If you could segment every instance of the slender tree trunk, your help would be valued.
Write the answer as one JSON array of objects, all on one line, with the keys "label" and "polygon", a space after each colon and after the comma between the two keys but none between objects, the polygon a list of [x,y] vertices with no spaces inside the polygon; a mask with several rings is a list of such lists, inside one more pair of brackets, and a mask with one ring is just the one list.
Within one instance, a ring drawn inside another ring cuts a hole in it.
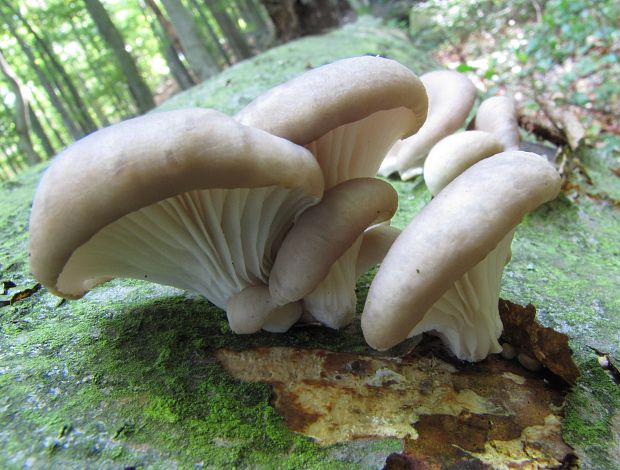
[{"label": "slender tree trunk", "polygon": [[82,130],[78,128],[64,103],[59,97],[54,87],[46,75],[37,63],[35,56],[30,47],[17,32],[13,23],[8,20],[4,15],[2,15],[11,33],[15,38],[20,46],[29,63],[47,94],[52,104],[59,113],[66,128],[73,138],[79,139],[83,134]]},{"label": "slender tree trunk", "polygon": [[[56,147],[65,147],[67,144],[63,136],[54,123],[50,120],[49,116],[43,112],[42,117],[48,129],[50,129],[53,135],[56,140]],[[37,99],[36,93],[32,93],[32,100],[37,109],[45,109],[41,102]]]},{"label": "slender tree trunk", "polygon": [[6,60],[1,50],[0,52],[0,70],[10,83],[13,92],[15,96],[15,124],[17,133],[19,137],[21,149],[29,165],[34,165],[42,160],[34,148],[31,138],[31,125],[29,117],[27,97],[23,86],[13,70]]},{"label": "slender tree trunk", "polygon": [[205,9],[197,0],[190,0],[191,4],[198,13],[202,22],[202,24],[205,28],[209,37],[211,44],[216,47],[220,57],[227,64],[231,66],[234,62],[229,53],[224,47],[221,42],[220,37],[214,29],[211,23],[216,21],[206,14]]},{"label": "slender tree trunk", "polygon": [[[18,10],[13,10],[13,12],[21,21],[29,32],[34,38],[39,49],[48,57],[48,61],[61,79],[62,83],[57,82],[58,89],[61,89],[66,86],[70,97],[75,106],[75,110],[83,124],[82,128],[85,133],[93,132],[97,127],[90,114],[87,106],[82,99],[73,81],[58,59],[56,55],[45,40],[34,30],[28,21],[20,14]],[[6,0],[2,2],[6,4]]]},{"label": "slender tree trunk", "polygon": [[198,28],[189,12],[181,2],[180,0],[162,0],[169,17],[177,32],[190,66],[200,80],[204,80],[212,76],[218,72],[219,68],[210,55],[202,39]]},{"label": "slender tree trunk", "polygon": [[102,37],[112,50],[118,61],[120,66],[124,73],[128,83],[130,92],[139,110],[143,113],[153,108],[155,105],[151,91],[143,79],[133,58],[126,50],[124,41],[120,33],[113,23],[107,12],[99,0],[84,0],[85,5],[97,28]]},{"label": "slender tree trunk", "polygon": [[56,153],[54,148],[38,117],[34,111],[32,106],[28,106],[29,117],[33,131],[37,136],[44,150],[47,157],[52,158]]},{"label": "slender tree trunk", "polygon": [[226,10],[226,3],[221,0],[206,0],[205,3],[206,3],[221,29],[225,38],[230,45],[236,56],[238,61],[253,55],[250,48],[238,28],[235,22],[231,19]]},{"label": "slender tree trunk", "polygon": [[154,34],[160,38],[164,55],[173,76],[175,80],[181,89],[188,89],[197,83],[178,56],[181,54],[185,55],[183,48],[177,33],[172,24],[165,16],[154,0],[145,0],[145,2],[153,13],[160,27],[161,33],[154,25],[152,28]]},{"label": "slender tree trunk", "polygon": [[[83,34],[79,29],[73,17],[68,18],[74,36],[81,48],[85,53],[86,62],[91,71],[99,70],[98,68],[91,58],[94,53],[92,45],[93,41],[89,38],[85,39]],[[125,106],[120,106],[120,100],[112,93],[107,93],[106,98],[113,104],[114,110],[113,117],[124,116],[132,113]],[[93,109],[98,117],[101,125],[106,126],[110,124],[109,114],[104,112],[97,100],[93,105]],[[116,87],[111,90],[116,92]],[[94,48],[96,51],[96,46]]]}]

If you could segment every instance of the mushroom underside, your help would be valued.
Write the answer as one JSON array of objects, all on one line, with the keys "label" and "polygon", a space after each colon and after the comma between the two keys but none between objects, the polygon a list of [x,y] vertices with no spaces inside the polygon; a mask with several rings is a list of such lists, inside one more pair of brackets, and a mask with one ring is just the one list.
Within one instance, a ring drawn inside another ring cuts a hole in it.
[{"label": "mushroom underside", "polygon": [[229,297],[246,287],[260,283],[266,283],[277,247],[292,224],[296,216],[317,201],[301,191],[272,186],[263,188],[217,189],[190,191],[130,213],[105,227],[74,252],[57,279],[57,289],[64,294],[79,296],[101,282],[118,277],[142,279],[193,291],[202,295],[221,308],[225,308]]},{"label": "mushroom underside", "polygon": [[389,110],[378,111],[360,120],[337,127],[305,146],[309,150],[315,155],[325,177],[325,189],[328,189],[343,181],[356,178],[375,176],[387,152],[408,129],[402,125],[411,121],[413,113],[409,108],[401,107]]},{"label": "mushroom underside", "polygon": [[502,240],[484,259],[461,277],[440,297],[411,332],[409,337],[432,331],[438,334],[456,356],[461,360],[476,361],[484,359],[487,355],[502,351],[498,341],[503,328],[498,310],[499,293],[503,269],[510,257],[510,247],[514,234],[512,229]]}]

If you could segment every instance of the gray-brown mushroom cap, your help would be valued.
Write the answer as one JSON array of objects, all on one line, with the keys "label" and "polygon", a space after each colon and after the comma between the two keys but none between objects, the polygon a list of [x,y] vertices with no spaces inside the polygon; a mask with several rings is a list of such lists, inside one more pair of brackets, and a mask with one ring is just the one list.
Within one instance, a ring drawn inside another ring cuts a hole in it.
[{"label": "gray-brown mushroom cap", "polygon": [[464,75],[456,71],[440,70],[424,74],[420,78],[424,85],[428,96],[428,117],[417,133],[396,143],[382,163],[378,173],[384,176],[388,176],[393,173],[398,172],[401,178],[405,180],[418,175],[422,172],[422,166],[426,157],[431,149],[438,141],[459,129],[464,123],[474,103],[476,95],[476,89],[472,82]]},{"label": "gray-brown mushroom cap", "polygon": [[[423,319],[428,311],[452,285],[485,258],[515,227],[527,212],[556,197],[560,187],[560,179],[555,169],[544,159],[538,155],[515,151],[502,153],[478,162],[446,186],[414,219],[396,240],[382,263],[370,288],[362,317],[362,329],[369,345],[380,350],[385,350],[403,341]],[[500,260],[503,266],[506,257]]]},{"label": "gray-brown mushroom cap", "polygon": [[301,145],[306,146],[314,153],[324,173],[326,190],[347,179],[374,176],[388,150],[396,140],[410,135],[417,131],[426,119],[427,97],[423,84],[409,69],[395,61],[378,57],[364,56],[345,59],[313,69],[268,91],[249,104],[236,115],[236,120],[250,126],[257,127]]},{"label": "gray-brown mushroom cap", "polygon": [[492,134],[501,142],[504,151],[515,150],[519,149],[520,139],[516,103],[512,97],[506,96],[494,96],[484,100],[481,104],[477,111],[474,123],[475,129],[488,132]]},{"label": "gray-brown mushroom cap", "polygon": [[[233,263],[243,256],[244,241],[236,220],[221,221],[217,233],[209,233],[210,222],[202,218],[225,212],[227,207],[211,207],[227,203],[239,211],[249,199],[242,192],[234,194],[229,201],[223,193],[217,193],[215,202],[200,191],[218,189],[224,191],[242,188],[282,188],[273,195],[269,189],[260,197],[272,198],[273,207],[263,206],[264,213],[254,217],[270,214],[271,222],[289,227],[296,215],[321,197],[323,190],[323,178],[312,154],[303,148],[259,130],[246,127],[214,110],[188,109],[144,116],[103,129],[75,143],[56,158],[41,180],[35,196],[30,221],[30,266],[35,277],[53,292],[66,297],[80,297],[88,288],[113,276],[101,272],[91,279],[82,278],[90,268],[69,261],[80,256],[100,265],[108,263],[105,252],[95,253],[85,248],[107,229],[105,243],[146,256],[153,264],[160,261],[168,266],[179,263],[209,262],[231,273]],[[110,227],[127,217],[131,219],[123,230],[151,238],[145,243],[118,238]],[[162,201],[170,201],[167,207],[158,209],[157,221],[151,220],[149,229],[140,228],[140,220],[149,218],[145,211]],[[263,242],[265,250],[278,234],[255,231],[248,243]],[[233,252],[219,257],[226,232],[237,238]],[[188,246],[176,246],[167,250],[159,246],[157,238],[174,240],[178,235]],[[285,193],[295,194],[286,213],[279,213]],[[140,274],[143,267],[125,266],[133,278]],[[169,231],[164,221],[174,222],[177,232]],[[66,275],[66,287],[58,287],[59,278]],[[240,276],[256,276],[254,264],[251,274],[243,271]],[[174,286],[183,280],[174,278],[167,282]],[[203,255],[188,252],[200,246]],[[254,218],[248,213],[246,220]]]},{"label": "gray-brown mushroom cap", "polygon": [[465,170],[480,160],[502,152],[503,148],[501,142],[490,133],[482,131],[463,131],[448,136],[439,141],[431,150],[425,161],[423,174],[426,185],[432,195],[436,195],[448,184]]}]

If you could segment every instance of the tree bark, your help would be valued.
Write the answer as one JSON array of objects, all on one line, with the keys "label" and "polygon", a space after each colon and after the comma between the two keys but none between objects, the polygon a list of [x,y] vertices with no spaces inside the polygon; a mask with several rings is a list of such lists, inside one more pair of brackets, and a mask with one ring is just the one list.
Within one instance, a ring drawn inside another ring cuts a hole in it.
[{"label": "tree bark", "polygon": [[84,134],[82,130],[78,128],[65,105],[58,95],[54,87],[46,75],[37,63],[35,56],[30,47],[17,32],[12,22],[7,22],[5,17],[5,21],[11,33],[16,39],[28,61],[30,66],[35,73],[38,79],[49,98],[51,103],[58,112],[68,132],[74,139],[78,139]]},{"label": "tree bark", "polygon": [[207,32],[210,43],[216,47],[217,51],[223,62],[229,65],[233,65],[234,61],[230,54],[224,47],[221,42],[220,37],[211,24],[217,22],[207,15],[206,11],[210,11],[199,4],[198,0],[190,0],[190,2],[194,8],[198,13],[203,26]]},{"label": "tree bark", "polygon": [[339,25],[341,17],[352,12],[351,8],[347,0],[261,0],[274,24],[278,39],[284,42],[297,37],[314,34]]},{"label": "tree bark", "polygon": [[9,82],[15,97],[15,104],[14,108],[15,116],[15,124],[20,143],[20,147],[29,165],[33,165],[41,161],[41,158],[34,148],[31,138],[31,125],[29,117],[27,96],[19,79],[4,57],[2,51],[0,51],[0,70]]},{"label": "tree bark", "polygon": [[237,60],[241,60],[251,56],[252,52],[235,22],[231,19],[226,10],[226,4],[221,0],[206,0],[205,2],[216,20],[226,40],[229,44],[235,55]]},{"label": "tree bark", "polygon": [[97,127],[89,112],[86,104],[82,99],[73,81],[58,59],[56,55],[43,38],[21,14],[19,10],[11,6],[6,0],[1,1],[11,12],[11,14],[18,18],[30,34],[35,40],[36,46],[42,57],[46,57],[45,63],[51,66],[51,72],[52,80],[61,94],[65,95],[65,87],[68,92],[65,101],[73,110],[76,119],[79,123],[83,133],[89,133],[95,131]]},{"label": "tree bark", "polygon": [[188,89],[197,83],[194,78],[189,72],[181,60],[179,55],[186,55],[178,35],[171,22],[166,18],[161,10],[154,0],[145,0],[146,4],[153,13],[161,30],[159,32],[153,24],[152,29],[159,38],[162,45],[162,52],[163,52],[171,72],[180,89]]},{"label": "tree bark", "polygon": [[143,113],[153,108],[155,105],[152,93],[146,83],[143,79],[133,58],[126,50],[124,41],[120,33],[113,23],[107,12],[99,0],[84,0],[85,5],[97,28],[102,37],[112,50],[117,59],[122,70],[126,77],[130,92],[139,110]]},{"label": "tree bark", "polygon": [[31,124],[32,130],[37,136],[43,148],[48,159],[53,157],[56,152],[50,140],[37,115],[33,110],[33,106],[29,105],[28,107],[29,117]]},{"label": "tree bark", "polygon": [[198,78],[202,81],[216,74],[219,70],[219,68],[210,55],[202,39],[199,31],[192,17],[180,0],[162,0],[167,13],[178,34],[182,45],[191,68],[196,74]]}]

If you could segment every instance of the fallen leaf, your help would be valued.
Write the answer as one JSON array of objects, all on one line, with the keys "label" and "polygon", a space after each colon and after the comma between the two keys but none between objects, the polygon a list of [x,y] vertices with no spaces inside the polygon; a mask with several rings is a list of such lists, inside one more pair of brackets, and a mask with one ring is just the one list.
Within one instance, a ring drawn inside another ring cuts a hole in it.
[{"label": "fallen leaf", "polygon": [[579,375],[579,371],[572,358],[572,352],[568,344],[568,337],[550,328],[541,326],[535,319],[536,311],[534,306],[530,305],[524,307],[505,300],[500,300],[499,305],[500,316],[504,327],[502,335],[503,340],[515,347],[521,352],[534,357],[549,371],[569,384],[574,385]]}]

